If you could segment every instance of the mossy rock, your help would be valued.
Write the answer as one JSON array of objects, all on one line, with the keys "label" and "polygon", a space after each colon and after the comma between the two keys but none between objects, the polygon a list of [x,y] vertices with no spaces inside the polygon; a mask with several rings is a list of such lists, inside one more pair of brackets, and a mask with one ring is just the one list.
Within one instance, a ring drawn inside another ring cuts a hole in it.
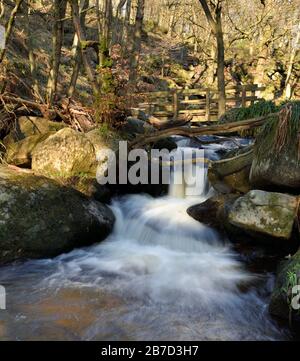
[{"label": "mossy rock", "polygon": [[237,199],[233,205],[229,213],[229,222],[234,226],[242,229],[247,232],[265,235],[279,239],[290,239],[291,237],[295,218],[298,206],[297,198],[286,194],[271,192],[266,192],[258,190],[252,190],[243,196]]},{"label": "mossy rock", "polygon": [[12,164],[18,166],[30,168],[31,167],[32,153],[36,147],[39,143],[44,141],[50,136],[54,134],[54,132],[49,132],[42,134],[29,136],[15,143],[11,143],[7,146],[6,151],[5,159],[8,164]]},{"label": "mossy rock", "polygon": [[196,220],[209,226],[217,228],[221,230],[225,230],[226,226],[228,210],[239,196],[236,194],[227,194],[225,195],[218,195],[211,198],[200,204],[194,205],[188,208],[187,212],[190,216]]},{"label": "mossy rock", "polygon": [[208,177],[210,182],[214,189],[223,194],[235,192],[243,193],[247,193],[251,190],[251,186],[249,181],[250,165],[240,170],[226,176],[220,177],[215,174],[211,168],[208,172]]},{"label": "mossy rock", "polygon": [[114,216],[110,209],[98,202],[90,200],[79,192],[71,188],[64,187],[55,181],[42,177],[36,176],[28,172],[13,170],[7,167],[1,166],[0,171],[0,263],[22,258],[36,258],[51,257],[70,250],[76,247],[86,246],[104,239],[112,229],[114,221]]},{"label": "mossy rock", "polygon": [[272,293],[271,299],[269,307],[269,312],[273,315],[279,317],[283,319],[291,319],[296,320],[300,323],[300,310],[293,310],[291,302],[293,297],[292,290],[294,286],[300,285],[300,250],[292,256],[289,260],[283,261],[280,265],[278,269],[276,281],[274,289]]},{"label": "mossy rock", "polygon": [[37,135],[35,136],[40,136],[49,132],[55,132],[67,126],[63,123],[50,121],[42,117],[26,116],[20,116],[17,120],[13,130],[4,138],[3,143],[6,147],[16,142],[19,142],[27,137]]},{"label": "mossy rock", "polygon": [[[253,161],[250,174],[250,181],[256,187],[267,189],[269,186],[276,190],[289,189],[300,189],[300,140],[299,136],[300,126],[300,102],[296,101],[289,104],[291,115],[289,119],[282,122],[278,117],[267,120],[255,142]],[[279,109],[284,110],[284,105]]]},{"label": "mossy rock", "polygon": [[32,154],[32,169],[37,173],[52,178],[67,178],[83,174],[90,176],[95,176],[97,167],[96,156],[95,150],[93,145],[86,135],[69,128],[64,128],[40,143],[35,148]]},{"label": "mossy rock", "polygon": [[84,176],[78,176],[63,180],[63,184],[64,184],[77,190],[85,195],[89,198],[91,198],[103,203],[109,203],[111,199],[111,193],[108,187],[104,185],[100,185],[95,178],[88,177]]},{"label": "mossy rock", "polygon": [[226,153],[226,157],[218,161],[211,162],[209,167],[208,174],[209,181],[216,190],[221,193],[230,193],[234,192],[247,193],[251,188],[250,184],[249,179],[250,170],[253,158],[253,154],[252,147],[246,147],[238,152],[227,154]]}]

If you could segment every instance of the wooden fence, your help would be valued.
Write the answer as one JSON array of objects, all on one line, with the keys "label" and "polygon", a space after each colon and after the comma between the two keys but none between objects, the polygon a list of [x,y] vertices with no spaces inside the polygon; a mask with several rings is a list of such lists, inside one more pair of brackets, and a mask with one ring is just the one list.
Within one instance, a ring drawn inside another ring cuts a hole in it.
[{"label": "wooden fence", "polygon": [[[218,91],[213,89],[205,88],[207,89],[199,88],[197,89],[174,89],[167,91],[152,92],[143,94],[144,96],[145,102],[139,104],[139,108],[152,115],[158,118],[171,119],[177,119],[182,115],[191,115],[193,122],[206,121],[216,121],[218,118]],[[251,84],[226,88],[226,109],[253,104],[260,99],[259,92],[260,92],[266,89],[255,84]]]}]

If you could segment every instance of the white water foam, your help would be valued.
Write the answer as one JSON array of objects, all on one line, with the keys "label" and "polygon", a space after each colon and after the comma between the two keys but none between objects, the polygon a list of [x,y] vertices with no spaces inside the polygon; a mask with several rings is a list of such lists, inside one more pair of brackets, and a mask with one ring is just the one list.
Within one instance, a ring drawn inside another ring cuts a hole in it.
[{"label": "white water foam", "polygon": [[[186,211],[189,206],[203,202],[211,193],[206,175],[198,190],[201,196],[185,198],[177,197],[185,192],[172,187],[168,196],[155,199],[146,195],[129,195],[113,201],[112,208],[116,216],[116,222],[113,233],[102,243],[88,248],[79,249],[51,260],[35,261],[6,270],[6,279],[12,279],[18,275],[19,281],[14,281],[15,288],[21,287],[24,295],[23,302],[40,304],[46,290],[54,294],[63,290],[80,289],[80,301],[87,305],[85,312],[89,312],[90,293],[86,289],[103,294],[117,295],[122,301],[120,306],[111,306],[111,309],[97,309],[87,327],[77,335],[80,339],[189,340],[228,340],[281,339],[285,337],[270,319],[267,313],[265,299],[257,294],[251,283],[257,280],[256,276],[247,272],[230,247],[216,231],[192,219]],[[26,330],[36,330],[38,326],[30,321],[31,314],[24,314],[29,320],[26,324]],[[54,321],[43,313],[42,319],[50,323]],[[241,286],[248,286],[247,292],[241,290]],[[36,297],[30,288],[38,289]],[[14,320],[15,327],[20,327],[18,322]],[[32,276],[26,278],[25,274]]]}]

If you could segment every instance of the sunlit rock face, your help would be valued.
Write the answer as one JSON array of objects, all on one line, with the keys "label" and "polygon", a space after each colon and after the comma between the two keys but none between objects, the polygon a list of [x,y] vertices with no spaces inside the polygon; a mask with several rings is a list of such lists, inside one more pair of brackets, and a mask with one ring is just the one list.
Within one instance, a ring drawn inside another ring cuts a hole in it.
[{"label": "sunlit rock face", "polygon": [[65,127],[64,123],[52,122],[42,117],[22,116],[17,119],[13,128],[5,138],[4,137],[3,143],[5,147],[5,159],[7,163],[23,167],[30,168],[33,151],[37,145],[45,140],[59,130]]},{"label": "sunlit rock face", "polygon": [[0,167],[0,262],[3,262],[25,257],[36,258],[54,256],[79,246],[88,245],[100,241],[107,236],[113,225],[114,217],[110,209],[98,202],[92,202],[75,190],[63,187],[54,181],[43,177],[37,177],[30,173],[18,172],[5,167]]},{"label": "sunlit rock face", "polygon": [[294,221],[297,209],[297,198],[286,194],[271,192],[266,192],[258,190],[253,190],[236,200],[229,213],[229,222],[233,225],[248,231],[255,232],[274,237],[288,239],[291,237]]},{"label": "sunlit rock face", "polygon": [[15,125],[8,135],[4,138],[3,142],[7,149],[9,145],[22,140],[28,137],[33,136],[40,136],[52,131],[55,132],[67,126],[61,122],[54,122],[42,117],[26,116],[22,116],[17,119]]},{"label": "sunlit rock face", "polygon": [[38,173],[51,178],[68,177],[83,174],[92,175],[96,173],[96,166],[97,168],[94,146],[84,134],[77,132],[69,128],[65,128],[48,138],[37,146],[33,152],[32,161],[32,169]]},{"label": "sunlit rock face", "polygon": [[26,137],[26,138],[14,143],[12,143],[7,147],[6,152],[5,158],[7,163],[22,167],[30,168],[31,164],[32,154],[37,145],[45,140],[50,136],[54,134],[54,132],[50,132],[40,135],[34,135]]},{"label": "sunlit rock face", "polygon": [[291,114],[291,118],[282,115],[278,122],[271,120],[266,124],[260,135],[256,138],[256,142],[254,148],[254,156],[250,174],[250,181],[255,187],[267,189],[271,186],[275,189],[280,191],[283,189],[298,189],[300,185],[299,146],[299,104],[296,102],[290,106]]}]

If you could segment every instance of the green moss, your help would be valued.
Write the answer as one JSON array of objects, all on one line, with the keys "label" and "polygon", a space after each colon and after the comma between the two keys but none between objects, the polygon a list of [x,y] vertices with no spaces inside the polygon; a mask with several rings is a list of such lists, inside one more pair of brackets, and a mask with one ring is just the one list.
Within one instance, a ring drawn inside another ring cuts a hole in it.
[{"label": "green moss", "polygon": [[[285,153],[288,159],[299,159],[298,154],[299,150],[298,143],[298,135],[300,128],[300,101],[289,102],[291,106],[291,116],[288,122],[287,127],[287,136],[283,145],[279,153],[277,143],[277,134],[279,123],[279,117],[272,117],[260,128],[260,132],[257,136],[257,140],[256,155],[259,162],[263,162],[265,158],[271,156],[277,158]],[[284,103],[279,106],[278,111],[281,111],[285,107],[287,103]]]},{"label": "green moss", "polygon": [[[222,124],[231,122],[235,122],[259,117],[278,112],[279,108],[273,101],[267,101],[263,99],[247,107],[234,108],[229,110],[220,118],[219,123]],[[248,130],[240,132],[240,136],[248,136],[252,137],[258,135],[260,130],[261,129],[257,128],[253,130]]]},{"label": "green moss", "polygon": [[[296,260],[291,262],[284,270],[284,282],[280,290],[281,293],[285,294],[288,306],[291,310],[292,295],[292,291],[293,287],[299,285],[300,283],[300,261],[299,259],[298,261],[296,256]],[[300,314],[300,310],[298,310],[298,314]]]}]

